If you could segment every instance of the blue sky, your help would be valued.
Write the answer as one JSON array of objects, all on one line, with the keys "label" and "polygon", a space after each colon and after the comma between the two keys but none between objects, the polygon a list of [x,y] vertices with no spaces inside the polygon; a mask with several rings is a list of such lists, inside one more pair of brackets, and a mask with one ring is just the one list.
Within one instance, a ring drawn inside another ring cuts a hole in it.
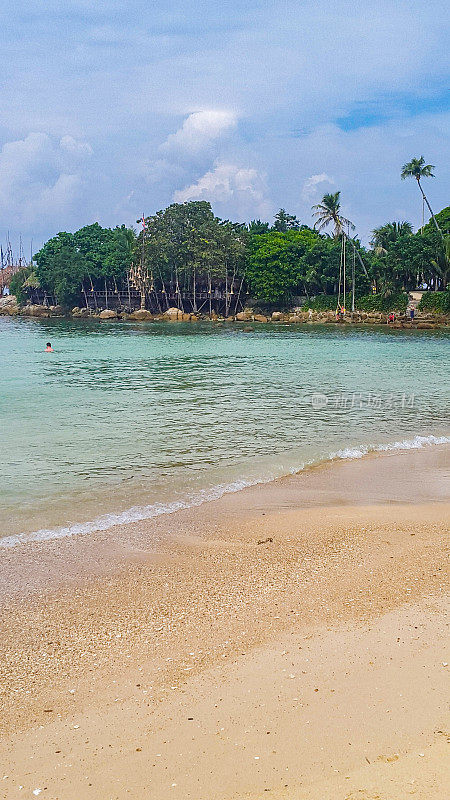
[{"label": "blue sky", "polygon": [[311,225],[311,206],[327,191],[341,190],[344,213],[354,221],[363,240],[367,241],[372,228],[391,219],[408,219],[417,227],[421,218],[421,202],[415,183],[399,180],[402,163],[420,154],[436,166],[436,178],[426,184],[432,207],[438,210],[449,203],[449,33],[447,4],[442,0],[278,0],[267,2],[236,0],[174,0],[155,3],[132,0],[45,0],[16,0],[13,15],[4,3],[0,11],[2,114],[0,118],[0,241],[4,244],[9,229],[14,244],[22,233],[27,252],[33,236],[35,246],[61,229],[72,230],[96,220],[105,225],[130,223],[175,201],[209,199],[218,215],[242,221],[257,217],[270,219],[281,205]]}]

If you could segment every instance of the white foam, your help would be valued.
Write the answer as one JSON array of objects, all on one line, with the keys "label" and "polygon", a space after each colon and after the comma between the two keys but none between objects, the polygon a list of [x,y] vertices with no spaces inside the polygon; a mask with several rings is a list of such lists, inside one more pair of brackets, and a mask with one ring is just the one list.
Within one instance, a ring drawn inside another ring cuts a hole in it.
[{"label": "white foam", "polygon": [[[41,542],[104,531],[119,526],[154,518],[188,508],[197,507],[207,502],[219,499],[226,494],[240,491],[247,487],[270,482],[280,476],[273,474],[251,479],[241,479],[228,484],[220,484],[208,489],[202,490],[181,500],[168,503],[157,503],[150,505],[132,507],[122,512],[101,515],[93,520],[50,529],[41,529],[33,532],[17,534],[0,538],[0,548],[11,548],[21,544]],[[395,441],[391,443],[342,449],[330,454],[324,461],[336,459],[359,459],[371,452],[379,452],[408,450],[450,443],[450,436],[418,436],[408,440]],[[312,466],[314,462],[307,462],[289,470],[290,475],[302,471],[305,466]]]}]

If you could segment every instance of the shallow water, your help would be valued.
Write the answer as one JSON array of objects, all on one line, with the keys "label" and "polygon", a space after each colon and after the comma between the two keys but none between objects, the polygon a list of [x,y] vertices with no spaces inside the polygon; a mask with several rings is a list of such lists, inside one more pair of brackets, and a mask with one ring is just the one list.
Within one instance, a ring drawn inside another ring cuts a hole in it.
[{"label": "shallow water", "polygon": [[[102,323],[77,320],[0,319],[0,410],[1,432],[0,485],[1,494],[0,533],[4,546],[16,543],[18,533],[23,539],[46,538],[107,528],[117,522],[154,516],[252,483],[271,479],[333,456],[358,457],[370,448],[427,446],[449,437],[449,334],[444,331],[396,331],[370,327],[257,325],[249,334],[237,325],[175,323],[171,324]],[[44,353],[46,340],[52,341],[55,353]]]}]

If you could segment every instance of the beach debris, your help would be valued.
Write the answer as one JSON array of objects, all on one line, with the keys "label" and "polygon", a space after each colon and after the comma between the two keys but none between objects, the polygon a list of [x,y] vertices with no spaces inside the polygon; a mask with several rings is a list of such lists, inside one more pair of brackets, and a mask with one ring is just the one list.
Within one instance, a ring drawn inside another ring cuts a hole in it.
[{"label": "beach debris", "polygon": [[272,543],[273,542],[273,538],[271,537],[267,537],[266,539],[262,540],[258,540],[257,544],[260,545],[268,543]]},{"label": "beach debris", "polygon": [[37,788],[32,791],[33,795],[38,796],[42,791],[42,789],[41,788]]},{"label": "beach debris", "polygon": [[445,667],[449,666],[448,665],[448,662],[442,662],[442,666]]}]

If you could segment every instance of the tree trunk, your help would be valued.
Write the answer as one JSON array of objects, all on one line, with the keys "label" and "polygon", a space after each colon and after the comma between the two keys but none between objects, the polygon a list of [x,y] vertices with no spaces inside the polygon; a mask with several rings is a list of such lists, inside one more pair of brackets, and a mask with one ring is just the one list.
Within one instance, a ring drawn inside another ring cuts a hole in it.
[{"label": "tree trunk", "polygon": [[422,194],[423,199],[426,204],[428,208],[436,228],[439,233],[440,233],[441,237],[443,236],[436,219],[431,208],[431,207],[425,194],[420,183],[420,179],[418,178],[417,177],[417,182],[420,190]]}]

